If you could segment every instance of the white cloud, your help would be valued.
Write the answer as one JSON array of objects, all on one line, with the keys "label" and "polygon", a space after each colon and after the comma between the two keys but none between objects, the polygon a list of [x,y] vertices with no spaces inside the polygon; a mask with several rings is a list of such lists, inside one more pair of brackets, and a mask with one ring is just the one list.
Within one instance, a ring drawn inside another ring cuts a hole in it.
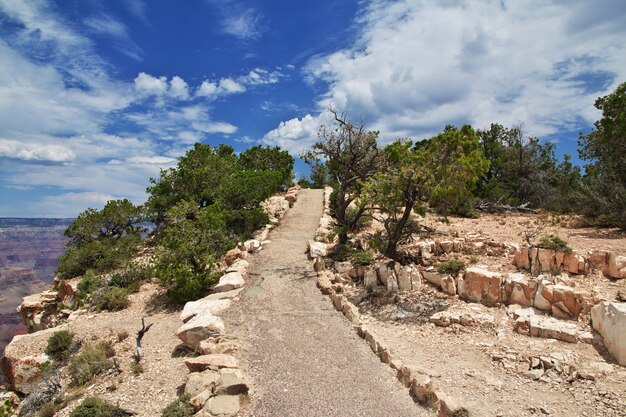
[{"label": "white cloud", "polygon": [[218,87],[218,93],[227,94],[233,94],[247,91],[245,86],[230,78],[225,78],[220,80]]},{"label": "white cloud", "polygon": [[75,154],[72,150],[62,146],[54,145],[39,145],[31,143],[25,143],[12,140],[8,140],[0,139],[0,157],[19,159],[26,161],[61,162],[72,162],[75,158]]},{"label": "white cloud", "polygon": [[162,95],[166,93],[168,88],[167,78],[164,76],[158,77],[158,78],[143,72],[140,72],[134,81],[135,89],[139,94],[144,95],[153,95],[157,96]]},{"label": "white cloud", "polygon": [[248,73],[246,76],[240,77],[239,81],[243,84],[254,86],[257,85],[273,84],[278,83],[283,75],[278,71],[273,71],[271,72],[261,68],[256,68]]},{"label": "white cloud", "polygon": [[241,39],[254,39],[259,37],[261,33],[260,25],[262,17],[255,9],[249,8],[244,10],[238,11],[225,17],[222,23],[222,28],[223,32]]},{"label": "white cloud", "polygon": [[[315,141],[315,132],[324,120],[323,109],[331,105],[357,119],[362,115],[371,129],[380,130],[384,141],[406,136],[420,139],[438,132],[447,124],[470,123],[478,128],[488,127],[490,122],[499,122],[509,126],[523,121],[529,134],[541,136],[564,130],[577,129],[599,117],[592,105],[596,98],[609,92],[626,79],[626,3],[618,0],[605,0],[593,4],[582,0],[569,2],[515,2],[511,1],[465,2],[386,1],[378,0],[367,4],[355,24],[361,31],[353,47],[311,59],[305,69],[305,75],[312,84],[326,88],[317,103],[320,114],[283,122],[264,137],[265,143],[287,144],[296,149],[305,148]],[[601,76],[599,84],[588,83],[589,75]]]},{"label": "white cloud", "polygon": [[88,17],[83,22],[90,32],[108,37],[112,39],[114,48],[119,52],[133,59],[138,61],[142,60],[143,51],[131,38],[127,26],[118,20],[105,13],[101,13]]},{"label": "white cloud", "polygon": [[212,98],[216,96],[217,92],[217,85],[216,83],[205,80],[204,80],[196,93],[197,96],[201,97],[205,97]]},{"label": "white cloud", "polygon": [[76,216],[75,208],[79,207],[101,209],[110,200],[117,199],[113,195],[101,193],[89,192],[70,192],[57,195],[42,197],[40,208],[35,208],[35,212],[29,215],[36,217],[67,218]]},{"label": "white cloud", "polygon": [[189,99],[189,92],[187,83],[183,79],[178,76],[174,76],[170,82],[170,95],[174,98],[181,100],[185,100]]}]

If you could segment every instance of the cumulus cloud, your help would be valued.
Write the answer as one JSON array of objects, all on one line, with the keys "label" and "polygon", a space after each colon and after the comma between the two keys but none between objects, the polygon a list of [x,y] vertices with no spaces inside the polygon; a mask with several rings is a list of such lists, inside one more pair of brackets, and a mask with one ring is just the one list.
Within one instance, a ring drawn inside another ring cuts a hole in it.
[{"label": "cumulus cloud", "polygon": [[218,92],[222,92],[224,94],[231,94],[245,92],[247,87],[230,78],[226,78],[220,80],[218,87]]},{"label": "cumulus cloud", "polygon": [[157,78],[149,74],[142,72],[141,71],[134,80],[135,89],[139,94],[144,95],[156,95],[154,96],[162,95],[166,93],[168,89],[167,77],[163,76]]},{"label": "cumulus cloud", "polygon": [[603,0],[599,4],[582,1],[565,2],[458,2],[388,1],[378,0],[367,4],[355,23],[361,29],[353,47],[310,59],[305,69],[306,80],[324,91],[318,99],[318,113],[284,122],[265,136],[265,143],[288,144],[296,149],[308,147],[315,139],[314,133],[325,118],[323,109],[331,105],[355,118],[364,117],[370,129],[380,130],[384,140],[407,136],[419,139],[432,135],[448,124],[470,123],[479,128],[488,127],[492,121],[512,125],[523,121],[529,134],[542,136],[561,131],[578,129],[596,119],[598,114],[593,107],[594,99],[609,92],[626,79],[626,3],[616,0]]},{"label": "cumulus cloud", "polygon": [[25,143],[12,140],[8,140],[0,139],[0,157],[4,157],[25,160],[25,161],[60,162],[72,162],[75,158],[75,154],[72,150],[62,146],[54,145],[40,145],[32,143]]},{"label": "cumulus cloud", "polygon": [[171,96],[177,99],[183,100],[187,100],[189,97],[189,92],[187,83],[181,78],[175,75],[170,82],[170,92]]}]

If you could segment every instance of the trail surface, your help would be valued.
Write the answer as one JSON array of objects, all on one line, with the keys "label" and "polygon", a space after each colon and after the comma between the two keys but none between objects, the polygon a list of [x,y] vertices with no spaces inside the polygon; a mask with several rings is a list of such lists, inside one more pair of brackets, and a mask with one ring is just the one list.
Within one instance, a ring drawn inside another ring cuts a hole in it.
[{"label": "trail surface", "polygon": [[346,319],[333,308],[328,298],[320,293],[315,284],[315,275],[306,254],[306,240],[312,239],[322,212],[322,190],[302,190],[297,201],[270,236],[271,242],[258,254],[249,259],[248,284],[241,301],[223,316],[229,333],[238,337],[244,346],[238,355],[246,372],[252,379],[251,403],[249,407],[249,414],[256,417],[317,416],[387,416],[392,417],[425,416],[433,414],[413,402],[406,389],[396,379],[393,371],[379,360],[355,333]]}]

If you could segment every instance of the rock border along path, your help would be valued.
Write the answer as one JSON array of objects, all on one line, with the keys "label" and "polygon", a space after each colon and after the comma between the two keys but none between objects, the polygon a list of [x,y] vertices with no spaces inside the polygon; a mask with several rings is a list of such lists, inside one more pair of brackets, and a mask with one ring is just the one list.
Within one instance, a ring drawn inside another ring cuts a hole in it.
[{"label": "rock border along path", "polygon": [[433,413],[414,402],[406,393],[391,369],[380,361],[352,330],[351,326],[316,287],[316,277],[306,254],[306,242],[314,236],[323,208],[322,190],[302,190],[297,202],[270,236],[271,242],[260,253],[249,259],[248,281],[239,303],[223,315],[225,326],[241,341],[243,349],[238,353],[242,368],[251,379],[249,415],[257,417],[316,416],[427,416]]}]

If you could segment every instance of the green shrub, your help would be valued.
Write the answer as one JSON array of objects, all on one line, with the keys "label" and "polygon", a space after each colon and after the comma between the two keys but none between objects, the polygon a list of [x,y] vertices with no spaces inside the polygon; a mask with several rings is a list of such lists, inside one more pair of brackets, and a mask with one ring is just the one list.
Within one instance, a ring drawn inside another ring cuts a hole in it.
[{"label": "green shrub", "polygon": [[54,402],[50,402],[45,404],[44,404],[37,414],[37,417],[54,417],[55,414],[57,410],[57,407]]},{"label": "green shrub", "polygon": [[77,293],[76,297],[78,305],[84,305],[94,291],[99,288],[103,285],[103,280],[101,276],[95,274],[94,270],[88,269],[84,274],[80,280],[77,286]]},{"label": "green shrub", "polygon": [[115,353],[110,343],[102,341],[93,345],[84,347],[79,354],[71,358],[69,363],[68,370],[70,378],[70,385],[74,387],[82,386],[91,380],[96,376],[114,367],[114,362],[110,359]]},{"label": "green shrub", "polygon": [[351,251],[351,247],[347,244],[338,244],[335,248],[333,254],[333,259],[341,262],[346,260],[349,256]]},{"label": "green shrub", "polygon": [[128,290],[124,288],[114,287],[108,287],[102,291],[102,293],[98,295],[97,299],[94,299],[94,303],[96,303],[96,307],[101,310],[116,311],[122,310],[128,307],[129,303],[128,294]]},{"label": "green shrub", "polygon": [[562,251],[568,254],[572,253],[572,249],[568,246],[567,242],[566,242],[559,237],[555,235],[548,235],[541,238],[539,242],[536,246],[540,248],[549,249],[560,251]]},{"label": "green shrub", "polygon": [[47,346],[45,352],[49,356],[59,363],[64,363],[69,357],[70,351],[69,351],[72,340],[74,335],[70,332],[66,330],[62,330],[54,333],[48,340]]},{"label": "green shrub", "polygon": [[358,266],[369,265],[373,262],[373,256],[371,253],[367,252],[358,252],[352,255],[352,263],[354,266]]},{"label": "green shrub", "polygon": [[109,285],[112,286],[126,289],[130,292],[137,292],[139,289],[142,283],[148,280],[153,276],[154,272],[153,268],[140,266],[133,264],[126,269],[120,272],[114,273],[109,281]]},{"label": "green shrub", "polygon": [[13,406],[9,400],[5,400],[2,405],[1,403],[0,406],[0,417],[9,417],[13,415],[14,414],[13,410]]},{"label": "green shrub", "polygon": [[190,417],[194,416],[196,412],[193,407],[189,403],[190,396],[186,395],[183,395],[169,404],[165,408],[162,412],[161,417]]},{"label": "green shrub", "polygon": [[465,268],[465,263],[456,259],[452,259],[441,263],[438,267],[438,272],[445,274],[456,274],[460,271]]},{"label": "green shrub", "polygon": [[96,397],[86,397],[79,406],[74,409],[70,414],[70,417],[125,417],[131,415],[131,413],[127,412],[120,408],[107,402],[100,398]]}]

